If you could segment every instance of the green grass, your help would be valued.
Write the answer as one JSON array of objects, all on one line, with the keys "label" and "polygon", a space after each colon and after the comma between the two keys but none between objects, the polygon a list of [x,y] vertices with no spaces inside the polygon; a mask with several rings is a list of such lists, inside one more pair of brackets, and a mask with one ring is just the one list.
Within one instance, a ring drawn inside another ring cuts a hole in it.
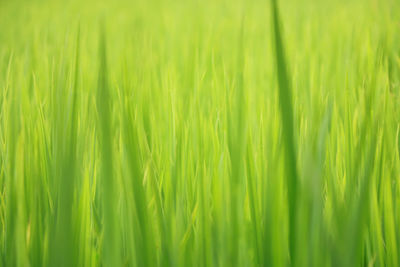
[{"label": "green grass", "polygon": [[92,1],[0,0],[0,266],[333,266],[398,266],[400,262],[400,109],[400,3],[393,0],[316,1],[206,0]]}]

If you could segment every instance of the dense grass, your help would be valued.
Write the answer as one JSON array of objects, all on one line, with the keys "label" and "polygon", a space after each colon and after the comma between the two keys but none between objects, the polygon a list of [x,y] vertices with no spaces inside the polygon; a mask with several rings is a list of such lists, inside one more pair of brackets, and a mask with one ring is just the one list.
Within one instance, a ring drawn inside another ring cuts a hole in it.
[{"label": "dense grass", "polygon": [[0,266],[350,266],[399,266],[400,238],[400,109],[400,2],[392,0],[280,1],[241,0],[195,1],[172,0],[126,1],[0,1]]}]

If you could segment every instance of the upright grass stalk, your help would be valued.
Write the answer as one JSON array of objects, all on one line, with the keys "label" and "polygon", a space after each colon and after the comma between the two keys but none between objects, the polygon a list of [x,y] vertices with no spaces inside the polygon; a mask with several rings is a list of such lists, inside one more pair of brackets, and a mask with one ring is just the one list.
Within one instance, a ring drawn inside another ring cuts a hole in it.
[{"label": "upright grass stalk", "polygon": [[10,56],[7,69],[6,86],[4,90],[10,95],[7,103],[9,107],[8,112],[7,129],[7,153],[8,157],[6,158],[7,166],[5,174],[6,193],[6,202],[5,241],[5,258],[4,262],[5,266],[16,266],[17,262],[17,250],[16,229],[17,217],[15,211],[18,211],[17,202],[17,187],[16,183],[17,169],[16,170],[17,137],[20,136],[20,122],[19,118],[20,114],[20,90],[16,90],[16,88],[12,87],[10,73],[13,62],[13,57]]},{"label": "upright grass stalk", "polygon": [[245,136],[245,100],[244,75],[244,20],[244,16],[242,16],[238,41],[237,62],[235,76],[235,82],[233,89],[233,96],[231,110],[228,118],[229,132],[229,141],[228,145],[231,164],[231,172],[230,205],[231,219],[230,217],[231,228],[230,239],[231,237],[229,256],[229,261],[231,266],[238,266],[240,263],[240,252],[241,230],[240,225],[242,221],[242,205],[240,195],[240,186],[244,184],[244,172]]},{"label": "upright grass stalk", "polygon": [[285,170],[287,177],[287,186],[288,208],[289,224],[289,246],[291,263],[295,265],[296,236],[297,198],[297,184],[298,180],[296,159],[295,136],[294,128],[291,85],[288,75],[287,65],[285,57],[284,45],[282,40],[281,33],[278,7],[277,0],[271,0],[273,32],[274,36],[274,43],[276,62],[276,68],[279,90],[279,101],[281,112],[283,137],[284,141],[283,144],[285,148],[285,160],[286,158]]},{"label": "upright grass stalk", "polygon": [[77,172],[76,148],[77,144],[77,123],[78,113],[77,106],[79,70],[80,36],[80,30],[78,26],[76,42],[75,53],[74,80],[68,96],[71,104],[66,106],[63,111],[65,115],[62,117],[67,120],[64,122],[58,122],[55,126],[60,128],[58,133],[64,133],[61,129],[65,129],[67,133],[57,137],[58,144],[57,148],[62,150],[56,166],[60,168],[59,177],[60,180],[58,192],[58,202],[56,224],[54,244],[53,242],[50,248],[51,254],[51,265],[64,266],[72,266],[77,264],[76,257],[76,252],[74,244],[73,215],[74,189]]},{"label": "upright grass stalk", "polygon": [[[130,106],[131,102],[127,101],[128,94],[124,95],[123,112],[122,110],[123,126],[122,132],[123,140],[123,152],[126,157],[128,173],[127,178],[129,179],[128,184],[131,188],[133,196],[133,203],[134,216],[136,217],[137,225],[134,230],[136,254],[136,264],[139,266],[154,266],[156,263],[156,258],[152,253],[154,250],[153,242],[152,225],[149,219],[149,214],[147,205],[146,192],[143,183],[143,173],[140,158],[139,140],[138,136],[137,121],[135,118],[135,114]],[[167,266],[171,263],[165,260],[164,264]]]},{"label": "upright grass stalk", "polygon": [[105,267],[117,266],[121,266],[121,262],[119,245],[118,218],[117,184],[113,172],[113,141],[111,129],[112,119],[112,101],[109,89],[108,78],[106,42],[105,25],[101,23],[99,45],[99,70],[98,77],[97,100],[97,105],[99,132],[100,151],[101,155],[100,166],[100,180],[102,187],[103,223],[103,231],[104,235],[103,242],[103,263]]}]

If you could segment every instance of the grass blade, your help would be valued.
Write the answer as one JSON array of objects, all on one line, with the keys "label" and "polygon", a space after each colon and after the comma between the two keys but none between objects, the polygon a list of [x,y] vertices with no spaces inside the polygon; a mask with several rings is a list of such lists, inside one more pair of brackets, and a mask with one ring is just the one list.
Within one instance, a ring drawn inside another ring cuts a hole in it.
[{"label": "grass blade", "polygon": [[286,162],[285,169],[287,177],[287,189],[289,209],[289,244],[291,263],[294,264],[296,244],[296,224],[297,204],[296,206],[298,192],[297,191],[297,187],[298,177],[297,172],[296,153],[294,137],[295,136],[293,122],[293,117],[292,95],[290,81],[287,71],[288,71],[287,63],[285,57],[284,45],[282,40],[281,33],[277,0],[271,0],[275,52],[276,60],[276,68],[278,80],[279,92],[279,101],[281,113],[284,143],[286,153],[285,155]]}]

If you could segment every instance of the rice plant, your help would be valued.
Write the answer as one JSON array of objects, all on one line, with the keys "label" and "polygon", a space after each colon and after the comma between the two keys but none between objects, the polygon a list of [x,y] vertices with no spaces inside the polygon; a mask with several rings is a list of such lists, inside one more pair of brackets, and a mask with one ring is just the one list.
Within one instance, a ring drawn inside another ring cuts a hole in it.
[{"label": "rice plant", "polygon": [[85,0],[0,0],[0,266],[344,266],[399,266],[400,238],[400,45],[400,2],[392,0],[316,1],[262,0],[139,0],[135,1]]}]

